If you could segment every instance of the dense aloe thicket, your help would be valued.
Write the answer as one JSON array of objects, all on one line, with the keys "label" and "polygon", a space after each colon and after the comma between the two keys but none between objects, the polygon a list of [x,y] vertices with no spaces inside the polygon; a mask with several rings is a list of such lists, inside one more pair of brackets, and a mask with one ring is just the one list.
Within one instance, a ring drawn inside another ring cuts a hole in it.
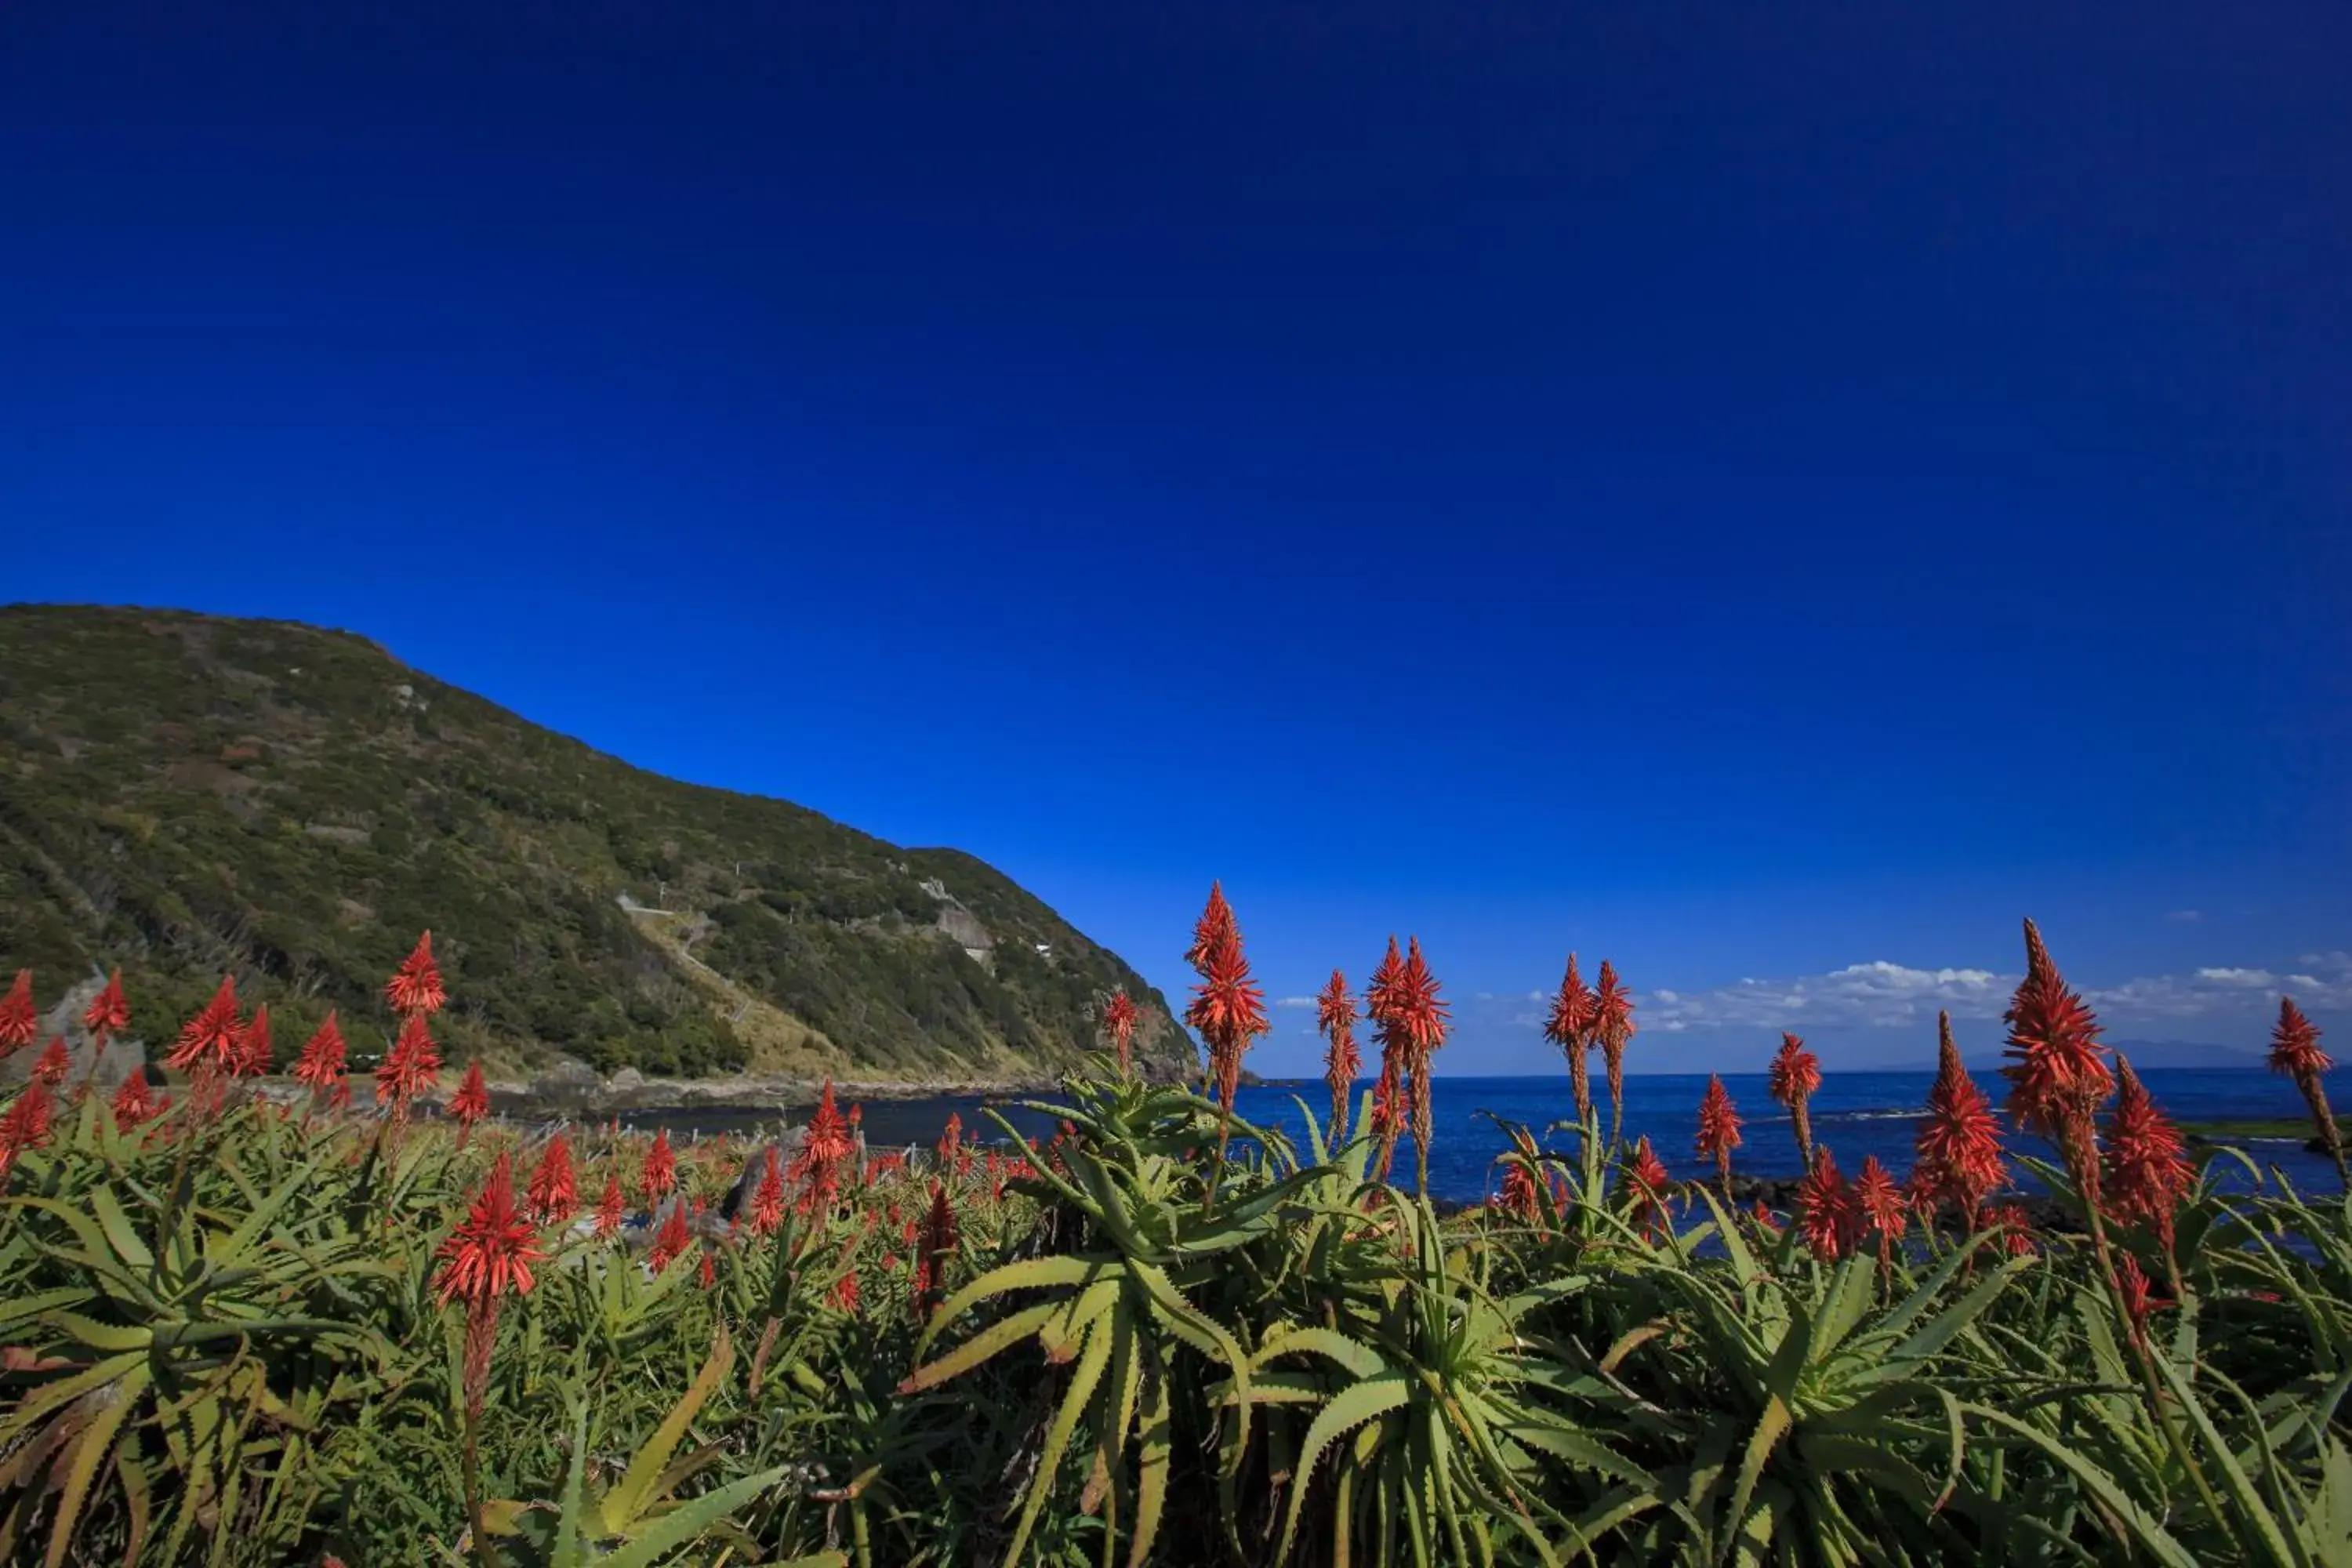
[{"label": "dense aloe thicket", "polygon": [[[931,1163],[787,1169],[727,1227],[679,1206],[651,1241],[602,1234],[598,1201],[645,1207],[646,1146],[576,1136],[576,1203],[544,1179],[546,1147],[486,1122],[471,1135],[257,1103],[132,1121],[94,1096],[16,1148],[0,1219],[0,1558],[79,1563],[2342,1563],[2352,1547],[2352,1468],[2338,1412],[2352,1376],[2352,1210],[2277,1190],[2226,1198],[2200,1180],[2173,1215],[2178,1299],[2120,1305],[2083,1236],[1918,1233],[1821,1262],[1788,1216],[1729,1216],[1706,1191],[1654,1193],[1611,1163],[1591,1126],[1513,1157],[1515,1204],[1446,1217],[1372,1175],[1373,1142],[1291,1147],[1184,1091],[1121,1082],[1106,1069],[1068,1089],[1064,1134],[1027,1160],[964,1142]],[[531,1280],[492,1319],[479,1423],[467,1422],[465,1300],[439,1304],[436,1276],[479,1229],[486,1174],[510,1159]],[[741,1150],[684,1150],[680,1193],[714,1205]],[[2173,1270],[2153,1232],[2122,1227],[2109,1239],[2160,1281]],[[484,1540],[468,1537],[465,1449],[477,1428]]]}]

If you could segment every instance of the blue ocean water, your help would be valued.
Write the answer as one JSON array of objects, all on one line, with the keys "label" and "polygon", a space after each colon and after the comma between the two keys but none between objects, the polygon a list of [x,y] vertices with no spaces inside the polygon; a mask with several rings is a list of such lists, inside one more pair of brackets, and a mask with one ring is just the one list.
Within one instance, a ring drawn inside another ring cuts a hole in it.
[{"label": "blue ocean water", "polygon": [[[1431,1186],[1435,1195],[1465,1202],[1482,1199],[1500,1183],[1495,1161],[1508,1142],[1496,1118],[1527,1126],[1544,1147],[1570,1152],[1573,1139],[1545,1136],[1546,1127],[1573,1115],[1567,1079],[1562,1077],[1436,1078],[1432,1086]],[[1899,1179],[1912,1163],[1915,1133],[1934,1074],[1928,1071],[1826,1073],[1810,1106],[1814,1137],[1832,1149],[1849,1176],[1873,1153]],[[2300,1119],[2305,1108],[2291,1082],[2263,1072],[2232,1069],[2150,1069],[2140,1074],[2161,1106],[2179,1121]],[[1641,1075],[1626,1079],[1625,1137],[1646,1136],[1676,1178],[1713,1174],[1692,1152],[1705,1075]],[[1769,1099],[1763,1074],[1735,1074],[1724,1079],[1745,1123],[1745,1142],[1734,1157],[1735,1172],[1758,1177],[1793,1176],[1801,1173],[1790,1121]],[[865,1104],[863,1126],[870,1148],[935,1142],[950,1111],[960,1115],[969,1136],[994,1133],[977,1097],[945,1096]],[[1328,1111],[1328,1094],[1320,1081],[1244,1087],[1235,1110],[1253,1122],[1302,1133],[1297,1100],[1304,1100],[1320,1120]],[[2326,1158],[2306,1152],[2298,1138],[2242,1141],[2245,1151],[2263,1166],[2276,1166],[2306,1193],[2334,1190],[2336,1175]],[[632,1125],[707,1132],[740,1130],[774,1114],[684,1110],[639,1113],[627,1119]],[[1002,1104],[993,1108],[1027,1135],[1051,1135],[1051,1120]],[[1977,1080],[1999,1106],[2005,1087],[1996,1074],[1979,1071]],[[2012,1138],[2012,1147],[2049,1159],[2055,1155],[2037,1139]],[[1411,1173],[1410,1142],[1398,1152],[1398,1170]],[[1606,1096],[1596,1061],[1594,1092]]]}]

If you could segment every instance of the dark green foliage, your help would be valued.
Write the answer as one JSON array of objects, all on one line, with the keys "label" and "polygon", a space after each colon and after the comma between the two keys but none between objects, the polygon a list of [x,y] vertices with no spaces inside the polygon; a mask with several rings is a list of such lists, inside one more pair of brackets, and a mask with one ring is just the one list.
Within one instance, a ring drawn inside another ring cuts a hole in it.
[{"label": "dark green foliage", "polygon": [[[747,1054],[712,989],[639,929],[620,896],[710,921],[692,954],[733,985],[823,1031],[853,1069],[904,1079],[1044,1072],[1076,1062],[1093,1042],[1092,1005],[1119,985],[1148,1005],[1139,1056],[1167,1074],[1189,1069],[1192,1050],[1158,997],[1134,973],[993,869],[954,850],[905,851],[789,803],[681,784],[643,772],[403,666],[363,638],[300,626],[129,609],[16,605],[0,611],[0,965],[34,967],[47,998],[100,965],[122,964],[149,1032],[186,1016],[226,971],[278,1015],[280,1052],[290,1052],[330,1005],[341,1007],[357,1058],[381,1048],[381,983],[421,930],[431,928],[453,998],[442,1029],[452,1058],[487,1049],[528,1061],[558,1048],[598,1067],[696,1075],[740,1068]],[[943,905],[927,880],[971,911],[995,944],[984,964],[938,927]]]}]

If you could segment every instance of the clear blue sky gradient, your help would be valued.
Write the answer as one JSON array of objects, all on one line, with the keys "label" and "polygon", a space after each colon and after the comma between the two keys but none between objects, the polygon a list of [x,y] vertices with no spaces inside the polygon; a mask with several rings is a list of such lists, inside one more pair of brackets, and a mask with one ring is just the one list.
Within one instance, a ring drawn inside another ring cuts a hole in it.
[{"label": "clear blue sky gradient", "polygon": [[[2352,11],[2336,3],[2053,14],[2045,7],[890,5],[115,6],[102,1],[0,14],[0,597],[173,605],[351,626],[422,667],[655,770],[798,800],[899,842],[963,846],[1007,868],[1181,999],[1182,943],[1211,877],[1223,875],[1276,995],[1368,968],[1390,930],[1421,932],[1462,1014],[1454,1071],[1541,1070],[1550,1059],[1523,1016],[1570,947],[1614,955],[1645,996],[1636,1067],[1756,1066],[1782,1025],[1813,1030],[1857,1066],[1931,1052],[1933,996],[1962,993],[1972,1045],[1998,1038],[1977,983],[1906,973],[2018,968],[2017,915],[2038,914],[2071,977],[2111,992],[2116,1034],[2255,1043],[2284,974],[2343,1018],[2352,950]],[[1303,1015],[1286,1011],[1263,1066],[1308,1067]]]}]

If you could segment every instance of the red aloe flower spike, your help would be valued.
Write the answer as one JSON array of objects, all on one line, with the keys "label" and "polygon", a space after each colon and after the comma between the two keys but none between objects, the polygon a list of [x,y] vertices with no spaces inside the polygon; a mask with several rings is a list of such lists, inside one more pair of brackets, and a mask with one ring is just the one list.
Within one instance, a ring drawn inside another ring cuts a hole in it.
[{"label": "red aloe flower spike", "polygon": [[698,1285],[701,1289],[709,1290],[715,1287],[717,1280],[715,1259],[712,1243],[707,1241],[701,1249],[698,1271]]},{"label": "red aloe flower spike", "polygon": [[2004,1248],[2009,1256],[2014,1258],[2033,1255],[2032,1223],[2030,1214],[2021,1205],[2009,1204],[1987,1209],[1973,1225],[1973,1229],[1990,1229],[2002,1233]]},{"label": "red aloe flower spike", "polygon": [[1891,1267],[1893,1247],[1907,1230],[1909,1201],[1874,1155],[1868,1155],[1851,1189],[1858,1217],[1877,1234],[1882,1273]]},{"label": "red aloe flower spike", "polygon": [[459,1123],[458,1147],[463,1148],[476,1124],[488,1114],[490,1107],[487,1089],[478,1059],[470,1063],[459,1088],[448,1101],[448,1113]]},{"label": "red aloe flower spike", "polygon": [[436,1044],[431,1038],[424,1012],[408,1015],[394,1042],[375,1070],[376,1097],[380,1104],[386,1106],[395,1122],[404,1118],[413,1101],[437,1086],[441,1063]]},{"label": "red aloe flower spike", "polygon": [[950,1170],[957,1169],[965,1157],[961,1148],[961,1125],[960,1114],[950,1111],[944,1126],[941,1137],[937,1146],[937,1152],[941,1167]]},{"label": "red aloe flower spike", "polygon": [[1113,1046],[1122,1079],[1132,1075],[1132,1037],[1140,1015],[1136,1004],[1121,988],[1114,992],[1104,1005],[1101,1023]]},{"label": "red aloe flower spike", "polygon": [[649,1206],[677,1189],[677,1161],[665,1127],[657,1130],[655,1139],[644,1160],[641,1170],[641,1187]]},{"label": "red aloe flower spike", "polygon": [[2112,1078],[2097,1038],[2101,1030],[2090,1007],[2063,981],[2032,920],[2024,922],[2029,967],[2005,1017],[2010,1029],[2006,1052],[2014,1064],[2002,1069],[2011,1085],[2010,1109],[2020,1128],[2046,1134],[2058,1145],[2086,1204],[2097,1208],[2099,1174],[2092,1118],[2112,1089]]},{"label": "red aloe flower spike", "polygon": [[131,1015],[121,984],[121,972],[118,968],[111,972],[106,984],[85,1011],[82,1021],[85,1028],[102,1045],[107,1037],[127,1027]]},{"label": "red aloe flower spike", "polygon": [[1822,1077],[1818,1058],[1804,1047],[1802,1039],[1794,1033],[1784,1032],[1781,1045],[1768,1071],[1768,1089],[1773,1100],[1790,1111],[1802,1164],[1810,1172],[1814,1164],[1808,1104],[1811,1095],[1818,1089]]},{"label": "red aloe flower spike", "polygon": [[1856,1196],[1838,1170],[1832,1152],[1823,1146],[1816,1151],[1813,1166],[1801,1184],[1798,1200],[1798,1225],[1810,1251],[1820,1261],[1832,1264],[1851,1252],[1860,1238],[1864,1220]]},{"label": "red aloe flower spike", "polygon": [[1964,1068],[1947,1013],[1939,1013],[1939,1070],[1927,1097],[1927,1115],[1916,1133],[1914,1183],[1927,1204],[1948,1203],[1972,1229],[1984,1201],[2007,1181],[1999,1125],[1989,1101]]},{"label": "red aloe flower spike", "polygon": [[435,1280],[438,1300],[445,1308],[452,1300],[464,1300],[467,1312],[463,1366],[464,1394],[468,1422],[478,1422],[485,1398],[500,1300],[509,1294],[528,1294],[535,1283],[530,1266],[546,1256],[536,1244],[535,1227],[519,1210],[513,1188],[509,1156],[500,1153],[467,1215],[436,1251],[443,1262]]},{"label": "red aloe flower spike", "polygon": [[509,1154],[499,1153],[466,1220],[455,1229],[436,1254],[445,1261],[436,1279],[436,1296],[442,1305],[461,1298],[469,1302],[497,1300],[509,1294],[527,1294],[535,1285],[530,1265],[546,1256],[536,1245],[535,1228],[516,1203]]},{"label": "red aloe flower spike", "polygon": [[2116,1058],[2119,1093],[2108,1124],[2105,1195],[2115,1215],[2126,1221],[2147,1225],[2156,1232],[2168,1256],[2172,1252],[2177,1210],[2194,1180],[2179,1133],[2154,1100],[2121,1054]]},{"label": "red aloe flower spike", "polygon": [[1417,937],[1410,938],[1408,956],[1391,994],[1388,1026],[1399,1032],[1405,1048],[1402,1059],[1411,1093],[1410,1114],[1415,1142],[1418,1192],[1426,1195],[1428,1154],[1433,1137],[1431,1058],[1444,1040],[1449,1028],[1449,1010],[1439,995],[1439,984],[1430,971]]},{"label": "red aloe flower spike", "polygon": [[[1213,890],[1209,910],[1202,917],[1202,927],[1213,927],[1213,942],[1201,956],[1198,966],[1202,978],[1184,1020],[1199,1033],[1208,1048],[1211,1070],[1220,1108],[1230,1115],[1244,1055],[1256,1037],[1270,1031],[1262,988],[1253,981],[1238,930],[1219,891]],[[1225,1134],[1220,1131],[1221,1160]]]},{"label": "red aloe flower spike", "polygon": [[1612,1143],[1616,1142],[1622,1133],[1623,1063],[1624,1047],[1638,1029],[1633,1019],[1633,1005],[1630,991],[1622,984],[1611,962],[1605,959],[1601,967],[1594,999],[1593,1034],[1601,1049],[1612,1103]]},{"label": "red aloe flower spike", "polygon": [[529,1182],[528,1195],[530,1210],[541,1224],[559,1225],[570,1219],[578,1205],[576,1181],[572,1154],[567,1135],[560,1131],[551,1139]]},{"label": "red aloe flower spike", "polygon": [[155,1114],[156,1110],[143,1068],[135,1066],[120,1085],[111,1105],[111,1110],[118,1127],[127,1128],[142,1123]]},{"label": "red aloe flower spike", "polygon": [[1186,964],[1200,971],[1208,954],[1229,937],[1238,941],[1239,934],[1234,913],[1222,890],[1221,880],[1213,880],[1212,890],[1202,915],[1197,921],[1191,944],[1185,954]]},{"label": "red aloe flower spike", "polygon": [[838,1110],[833,1085],[829,1078],[824,1083],[817,1107],[804,1131],[803,1141],[788,1174],[801,1191],[798,1205],[803,1214],[829,1211],[839,1194],[844,1169],[856,1157],[857,1144],[849,1121]]},{"label": "red aloe flower spike", "polygon": [[1699,1109],[1696,1152],[1700,1158],[1712,1160],[1717,1165],[1727,1205],[1731,1204],[1730,1181],[1731,1152],[1743,1142],[1740,1120],[1719,1076],[1711,1075]]},{"label": "red aloe flower spike", "polygon": [[2147,1327],[2154,1311],[2172,1308],[2176,1302],[2156,1297],[2150,1281],[2136,1258],[2124,1252],[2117,1258],[2116,1279],[2126,1316],[2129,1335],[2136,1344],[2145,1345]]},{"label": "red aloe flower spike", "polygon": [[446,991],[432,952],[430,931],[421,933],[416,945],[387,983],[384,995],[394,1011],[404,1016],[428,1015],[438,1011],[446,1001]]},{"label": "red aloe flower spike", "polygon": [[771,1144],[764,1152],[762,1174],[754,1193],[750,1213],[750,1227],[754,1235],[765,1236],[781,1226],[785,1206],[784,1186],[778,1150]]},{"label": "red aloe flower spike", "polygon": [[1633,1200],[1632,1222],[1647,1235],[1663,1233],[1666,1218],[1663,1199],[1670,1182],[1669,1173],[1653,1150],[1646,1134],[1640,1139],[1632,1155],[1621,1170],[1620,1195]]},{"label": "red aloe flower spike", "polygon": [[5,997],[0,999],[0,1058],[30,1045],[37,1034],[38,1019],[33,994],[31,971],[20,968]]},{"label": "red aloe flower spike", "polygon": [[918,1259],[915,1309],[919,1317],[928,1315],[944,1288],[948,1264],[959,1248],[959,1225],[945,1185],[935,1180],[931,1186],[931,1202],[924,1222]]},{"label": "red aloe flower spike", "polygon": [[1403,955],[1392,933],[1383,958],[1372,972],[1366,994],[1366,1014],[1381,1046],[1381,1064],[1373,1096],[1370,1127],[1378,1144],[1376,1176],[1385,1182],[1392,1158],[1394,1146],[1409,1110],[1409,1078],[1403,1037],[1393,1026],[1396,988],[1404,970]]},{"label": "red aloe flower spike", "polygon": [[347,1045],[340,1030],[337,1014],[333,1009],[299,1052],[291,1076],[310,1089],[314,1097],[330,1094],[344,1077]]},{"label": "red aloe flower spike", "polygon": [[24,1151],[46,1144],[50,1131],[55,1105],[47,1085],[35,1078],[0,1119],[0,1185],[4,1185],[16,1160]]},{"label": "red aloe flower spike", "polygon": [[1560,986],[1553,1000],[1544,1029],[1545,1038],[1562,1051],[1569,1067],[1573,1098],[1580,1124],[1590,1124],[1592,1115],[1588,1061],[1596,1021],[1596,997],[1580,975],[1577,955],[1571,952]]},{"label": "red aloe flower spike", "polygon": [[1318,999],[1318,1026],[1327,1041],[1325,1079],[1332,1100],[1327,1140],[1335,1150],[1344,1137],[1352,1085],[1362,1066],[1360,1053],[1354,1033],[1358,1014],[1342,971],[1336,968]]},{"label": "red aloe flower spike", "polygon": [[268,1005],[264,1004],[256,1007],[241,1036],[233,1072],[236,1077],[265,1077],[272,1064],[274,1052]]},{"label": "red aloe flower spike", "polygon": [[2337,1166],[2340,1178],[2352,1184],[2344,1142],[2327,1100],[2321,1079],[2334,1065],[2330,1057],[2318,1046],[2320,1032],[2290,998],[2282,995],[2279,1020],[2273,1033],[2269,1064],[2273,1070],[2292,1078],[2305,1099],[2322,1142]]},{"label": "red aloe flower spike", "polygon": [[858,1277],[852,1258],[845,1255],[843,1274],[836,1282],[832,1292],[833,1304],[841,1311],[855,1316],[859,1310],[861,1297]]},{"label": "red aloe flower spike", "polygon": [[35,1064],[32,1076],[37,1080],[54,1088],[62,1085],[71,1070],[70,1058],[63,1037],[59,1036],[53,1038]]},{"label": "red aloe flower spike", "polygon": [[658,1274],[686,1253],[692,1242],[686,1204],[674,1198],[666,1205],[665,1217],[656,1233],[648,1261],[653,1270]]},{"label": "red aloe flower spike", "polygon": [[225,976],[210,1003],[184,1026],[165,1063],[168,1068],[195,1075],[226,1074],[234,1071],[241,1049],[242,1024],[238,1017],[233,978]]},{"label": "red aloe flower spike", "polygon": [[1539,1225],[1541,1218],[1541,1191],[1533,1167],[1524,1160],[1513,1160],[1506,1165],[1500,1194],[1496,1201],[1498,1206],[1528,1225]]},{"label": "red aloe flower spike", "polygon": [[608,1173],[607,1183],[600,1197],[596,1214],[595,1235],[601,1239],[608,1239],[617,1234],[626,1211],[626,1199],[617,1172]]}]

